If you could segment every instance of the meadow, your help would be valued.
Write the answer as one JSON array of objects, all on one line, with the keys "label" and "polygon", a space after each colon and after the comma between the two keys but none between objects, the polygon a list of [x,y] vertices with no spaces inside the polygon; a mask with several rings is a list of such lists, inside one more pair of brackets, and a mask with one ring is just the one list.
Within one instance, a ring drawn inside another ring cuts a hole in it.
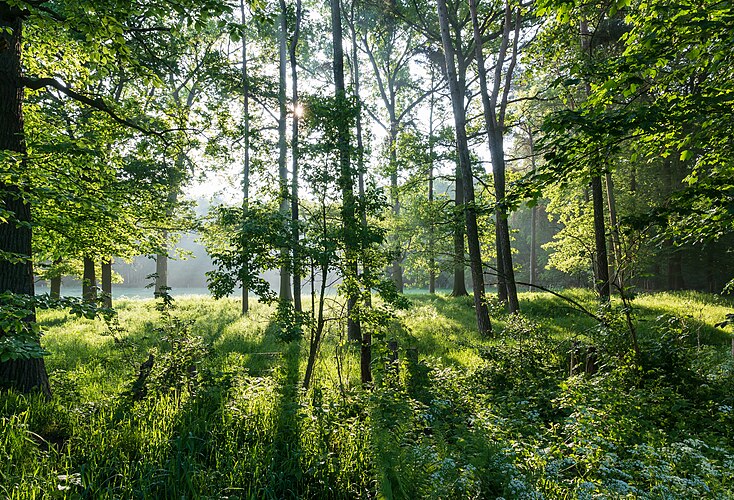
[{"label": "meadow", "polygon": [[[53,393],[51,400],[8,393],[0,395],[0,496],[13,499],[56,498],[650,498],[734,498],[734,362],[731,351],[731,326],[716,327],[734,307],[732,299],[691,292],[640,295],[633,301],[633,315],[643,358],[633,360],[619,304],[610,314],[614,319],[604,326],[557,297],[544,293],[521,293],[521,315],[507,315],[498,304],[491,305],[494,336],[482,339],[476,332],[471,299],[410,294],[411,307],[399,314],[376,340],[373,355],[374,387],[360,386],[358,348],[343,340],[341,321],[329,322],[310,390],[301,389],[309,341],[305,338],[285,343],[271,320],[272,308],[256,303],[247,317],[241,317],[236,299],[176,298],[173,311],[161,313],[153,300],[118,300],[116,321],[78,319],[63,311],[39,311]],[[565,293],[590,310],[597,308],[591,292],[571,290]],[[398,361],[394,361],[390,341],[397,342]]]}]

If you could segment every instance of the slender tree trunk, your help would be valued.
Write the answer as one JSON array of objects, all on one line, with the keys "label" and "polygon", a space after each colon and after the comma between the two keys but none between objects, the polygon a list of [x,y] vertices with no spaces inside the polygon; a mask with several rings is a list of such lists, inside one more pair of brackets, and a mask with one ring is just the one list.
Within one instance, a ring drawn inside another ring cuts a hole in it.
[{"label": "slender tree trunk", "polygon": [[536,205],[531,208],[531,228],[530,251],[529,291],[534,291],[537,284],[537,278],[538,274],[537,265],[538,258],[537,257],[537,230],[538,206]]},{"label": "slender tree trunk", "polygon": [[[287,141],[286,136],[287,114],[286,100],[287,74],[287,22],[286,18],[287,14],[285,0],[280,0],[279,26],[278,35],[279,57],[279,84],[278,89],[279,121],[278,119],[279,149],[278,165],[279,169],[279,187],[280,209],[281,215],[286,219],[289,209],[287,167]],[[284,246],[281,250],[280,290],[279,297],[281,301],[292,301],[292,296],[290,281],[291,277],[289,261],[290,257],[288,248]]]},{"label": "slender tree trunk", "polygon": [[60,292],[62,281],[62,275],[57,273],[59,272],[55,269],[63,262],[61,258],[53,259],[54,275],[50,279],[50,299],[60,299]]},{"label": "slender tree trunk", "polygon": [[[436,288],[435,236],[435,225],[433,213],[434,196],[434,118],[435,96],[432,91],[429,104],[429,158],[428,181],[428,199],[431,216],[428,229],[429,233],[428,243],[429,265],[429,294],[435,294]],[[433,65],[431,65],[431,88],[434,89],[434,82],[435,78]]]},{"label": "slender tree trunk", "polygon": [[289,51],[291,74],[293,113],[291,146],[292,154],[291,206],[292,238],[292,263],[294,309],[301,313],[302,309],[301,284],[301,272],[302,265],[300,251],[299,216],[299,121],[302,110],[299,100],[297,62],[297,53],[302,13],[302,7],[301,0],[296,0],[296,15],[294,31],[290,44]]},{"label": "slender tree trunk", "polygon": [[[503,88],[509,89],[517,53],[517,44],[513,43],[512,59],[505,76],[505,85],[501,86],[502,70],[512,31],[512,10],[509,3],[506,2],[503,34],[494,78],[495,78],[491,96],[487,83],[482,41],[477,13],[476,0],[469,0],[473,29],[475,50],[486,129],[493,170],[496,204],[495,216],[496,222],[496,238],[498,281],[498,293],[500,300],[506,299],[510,313],[519,311],[519,304],[513,268],[507,211],[504,205],[506,178],[503,135],[504,131],[504,115],[507,103],[506,97],[500,98],[500,93]],[[500,108],[497,113],[498,104]]]},{"label": "slender tree trunk", "polygon": [[[319,290],[318,313],[311,329],[308,358],[306,368],[303,385],[305,389],[309,388],[313,377],[313,373],[318,352],[321,341],[325,323],[324,314],[325,293],[328,276],[328,266],[325,262],[321,264],[321,281]],[[325,201],[322,199],[321,216],[321,220],[323,235],[327,234],[327,221]],[[314,282],[313,261],[312,264],[311,278],[312,302],[311,315],[314,319]]]},{"label": "slender tree trunk", "polygon": [[[366,198],[364,173],[365,175],[364,154],[363,133],[361,111],[361,96],[360,92],[361,76],[359,65],[357,38],[357,27],[354,23],[354,14],[355,2],[351,2],[351,10],[350,23],[351,33],[352,51],[353,87],[355,100],[360,107],[359,113],[357,113],[355,125],[355,133],[357,145],[356,151],[358,188],[358,195],[361,201],[360,219],[362,232],[367,230],[367,213],[365,205]],[[370,288],[365,291],[365,304],[368,308],[372,306],[372,292]],[[363,276],[367,276],[372,273],[367,264],[367,262],[362,261],[362,272]],[[363,352],[369,350],[369,357],[371,360],[371,343],[367,344],[363,342],[362,347]]]},{"label": "slender tree trunk", "polygon": [[606,245],[605,220],[603,202],[602,184],[600,175],[594,175],[591,180],[595,243],[596,263],[596,289],[602,301],[609,301],[610,297],[610,289],[608,259]]},{"label": "slender tree trunk", "polygon": [[611,227],[611,248],[613,259],[613,266],[616,285],[620,287],[624,284],[624,278],[622,275],[622,254],[621,243],[616,206],[616,199],[613,179],[611,173],[607,172],[605,175],[605,182],[610,223]]},{"label": "slender tree trunk", "polygon": [[[164,291],[168,293],[168,265],[169,257],[168,253],[169,249],[169,231],[164,229],[162,232],[162,240],[163,240],[161,252],[156,257],[156,273],[154,295],[159,297]],[[174,212],[174,208],[178,200],[178,186],[171,186],[171,190],[168,195],[167,217],[171,218]],[[183,168],[183,155],[179,155],[176,162],[177,168]]]},{"label": "slender tree trunk", "polygon": [[[243,216],[247,213],[249,202],[250,147],[249,95],[249,85],[247,59],[247,43],[246,32],[243,28],[242,39],[242,75],[243,97],[243,122],[244,146],[243,179],[242,183],[243,197],[242,204]],[[249,311],[249,292],[247,287],[243,282],[242,289],[242,305],[241,312],[243,316]],[[240,5],[241,19],[244,27],[246,21],[244,0],[240,0]],[[243,271],[246,275],[249,271],[249,256],[245,255],[243,261],[245,268]]]},{"label": "slender tree trunk", "polygon": [[[19,81],[21,74],[21,53],[22,13],[19,9],[11,7],[5,2],[0,2],[0,41],[4,48],[0,53],[0,150],[11,153],[14,158],[6,157],[3,162],[16,161],[20,173],[27,169],[22,105],[23,99],[23,88]],[[34,282],[31,256],[32,252],[31,207],[15,184],[6,184],[0,179],[0,193],[3,209],[13,214],[14,220],[0,221],[0,252],[24,257],[19,260],[10,260],[0,257],[0,293],[7,292],[29,296],[34,296]],[[8,387],[21,392],[39,391],[50,397],[50,388],[43,358],[0,361],[0,389]],[[28,316],[23,320],[27,323],[36,323],[35,308],[31,306]],[[0,338],[14,333],[0,329]]]},{"label": "slender tree trunk", "polygon": [[[529,291],[535,291],[534,285],[537,285],[538,272],[537,251],[538,247],[537,238],[537,229],[539,208],[537,204],[534,204],[531,210],[531,228],[530,251],[530,262]],[[537,168],[535,156],[533,132],[529,125],[527,130],[529,142],[531,163],[533,172],[536,172]]]},{"label": "slender tree trunk", "polygon": [[104,307],[108,308],[112,308],[113,303],[112,300],[112,258],[103,258],[101,264],[101,287]]},{"label": "slender tree trunk", "polygon": [[[401,210],[398,181],[397,141],[399,130],[398,125],[395,115],[395,107],[394,96],[391,95],[391,99],[388,110],[390,115],[389,146],[390,175],[391,187],[390,191],[392,200],[393,212],[396,221],[399,219]],[[403,272],[401,264],[402,258],[402,249],[397,237],[393,247],[395,254],[392,264],[392,275],[397,291],[403,294],[404,288]]]},{"label": "slender tree trunk", "polygon": [[484,272],[481,254],[475,204],[473,178],[466,132],[466,121],[464,103],[464,89],[459,88],[457,76],[455,54],[449,30],[448,14],[445,0],[437,0],[437,7],[448,77],[455,122],[457,146],[459,157],[459,163],[464,184],[465,210],[466,226],[473,286],[474,303],[476,312],[478,330],[481,335],[489,335],[492,330],[485,297],[484,282]]},{"label": "slender tree trunk", "polygon": [[454,232],[453,236],[454,242],[454,261],[453,286],[451,296],[456,297],[467,296],[465,269],[465,229],[464,206],[464,194],[462,174],[457,159],[454,202]]},{"label": "slender tree trunk", "polygon": [[[610,298],[609,263],[607,252],[604,209],[603,190],[601,178],[600,174],[593,174],[591,180],[591,193],[593,208],[593,219],[595,242],[596,268],[595,279],[595,288],[602,301],[608,302]],[[590,35],[587,21],[580,21],[581,44],[582,50],[590,60],[593,52],[590,42]],[[587,95],[591,93],[590,85],[587,81],[586,88]]]},{"label": "slender tree trunk", "polygon": [[[339,129],[339,169],[338,184],[342,194],[342,201],[341,216],[344,229],[345,247],[345,279],[349,281],[356,281],[358,277],[357,258],[358,260],[357,222],[355,216],[354,179],[351,166],[348,122],[342,119]],[[344,60],[342,36],[341,6],[339,0],[330,0],[332,28],[333,56],[333,63],[335,87],[335,96],[338,102],[348,103],[346,92],[344,76]],[[358,293],[355,286],[351,286],[347,296],[347,327],[349,340],[362,340],[359,322],[354,316]]]},{"label": "slender tree trunk", "polygon": [[86,255],[83,259],[83,265],[82,296],[84,301],[88,303],[94,303],[97,299],[97,287],[95,267],[94,261]]}]

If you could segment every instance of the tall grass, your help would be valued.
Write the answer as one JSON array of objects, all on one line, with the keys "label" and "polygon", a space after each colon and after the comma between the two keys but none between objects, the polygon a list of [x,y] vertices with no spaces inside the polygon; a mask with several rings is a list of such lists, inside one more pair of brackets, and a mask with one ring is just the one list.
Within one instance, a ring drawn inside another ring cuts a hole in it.
[{"label": "tall grass", "polygon": [[[117,301],[120,329],[111,332],[102,321],[74,319],[57,310],[40,312],[54,397],[50,399],[13,394],[0,394],[0,497],[15,498],[536,498],[611,496],[734,496],[734,368],[727,349],[728,335],[713,326],[733,307],[731,301],[699,293],[643,295],[636,300],[638,324],[652,363],[645,374],[635,370],[620,357],[605,359],[598,375],[568,377],[567,352],[572,338],[595,343],[597,324],[546,293],[522,295],[523,318],[508,317],[498,306],[492,310],[496,336],[486,339],[476,334],[471,304],[463,299],[423,295],[412,296],[413,306],[392,324],[385,339],[375,347],[376,386],[368,391],[359,386],[357,350],[343,342],[335,321],[323,345],[313,387],[307,393],[301,389],[307,342],[282,343],[269,325],[271,309],[258,303],[244,319],[235,300],[179,299],[174,314],[182,321],[161,332],[162,321],[151,300]],[[135,398],[131,387],[150,352],[156,359],[146,394]],[[397,369],[387,365],[386,340],[398,340],[401,362]],[[574,299],[595,308],[592,294],[572,290]],[[165,367],[177,359],[186,367]]]}]

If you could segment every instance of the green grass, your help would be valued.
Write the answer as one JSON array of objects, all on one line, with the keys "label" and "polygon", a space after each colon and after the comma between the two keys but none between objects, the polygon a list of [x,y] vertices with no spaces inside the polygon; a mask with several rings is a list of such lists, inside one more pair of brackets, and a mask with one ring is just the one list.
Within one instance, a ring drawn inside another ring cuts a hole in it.
[{"label": "green grass", "polygon": [[[121,300],[116,303],[121,328],[112,334],[101,320],[76,319],[60,311],[40,311],[53,394],[51,401],[7,393],[0,395],[0,498],[453,498],[730,497],[734,495],[734,366],[729,354],[731,334],[713,326],[734,308],[732,300],[706,294],[682,292],[638,296],[634,301],[636,323],[644,352],[642,370],[632,362],[625,328],[600,329],[596,322],[550,294],[526,293],[521,296],[522,317],[509,316],[492,303],[493,337],[481,338],[476,331],[470,299],[411,294],[412,308],[401,312],[375,344],[373,369],[378,383],[371,391],[360,388],[357,349],[340,341],[341,322],[330,322],[310,392],[301,390],[308,340],[282,343],[271,324],[272,308],[255,303],[248,317],[240,317],[238,301],[186,298],[176,300],[178,326],[165,326],[152,300]],[[597,349],[599,373],[569,377],[569,351],[573,340]],[[135,400],[129,391],[150,351],[157,357],[146,395]],[[401,363],[397,373],[385,368],[386,340],[399,341]],[[590,310],[597,311],[593,294],[581,289],[565,292]],[[418,363],[405,354],[409,351],[418,353]]]}]

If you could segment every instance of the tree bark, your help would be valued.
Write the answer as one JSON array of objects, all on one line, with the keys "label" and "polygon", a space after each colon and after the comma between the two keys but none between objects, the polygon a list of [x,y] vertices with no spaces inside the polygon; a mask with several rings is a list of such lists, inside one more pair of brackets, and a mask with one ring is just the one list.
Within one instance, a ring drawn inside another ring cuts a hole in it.
[{"label": "tree bark", "polygon": [[60,291],[62,282],[62,278],[61,274],[58,274],[57,268],[62,262],[62,258],[58,258],[53,260],[54,274],[50,279],[50,299],[60,299]]},{"label": "tree bark", "polygon": [[[0,53],[0,150],[9,152],[13,158],[5,158],[5,162],[16,161],[20,173],[27,169],[26,146],[24,138],[23,104],[23,88],[20,83],[21,73],[21,63],[22,11],[0,1],[0,42],[4,46]],[[34,282],[31,256],[32,252],[31,208],[17,185],[0,181],[0,194],[3,208],[14,215],[6,222],[0,221],[0,251],[23,258],[11,261],[0,257],[0,293],[7,292],[34,297]],[[0,363],[0,387],[13,389],[24,393],[38,391],[50,397],[50,388],[43,358],[12,360]],[[31,305],[30,312],[24,321],[28,323],[36,323],[35,308]],[[0,337],[14,334],[9,331],[0,330]]]},{"label": "tree bark", "polygon": [[[364,151],[363,136],[361,112],[356,116],[355,131],[357,146],[356,154],[357,164],[358,194],[362,203],[362,208],[360,214],[360,219],[363,231],[367,229],[367,212],[364,205],[366,199],[364,175],[365,171],[364,160]],[[361,96],[360,91],[361,81],[357,45],[357,28],[354,22],[354,12],[355,2],[351,3],[352,12],[350,20],[352,49],[353,84],[355,100],[361,105]],[[371,304],[371,291],[368,295],[368,305]],[[364,267],[363,262],[363,272],[367,271]]]},{"label": "tree bark", "polygon": [[455,185],[454,206],[454,232],[453,236],[454,242],[454,261],[453,286],[451,296],[456,297],[467,296],[468,292],[466,287],[465,264],[465,243],[464,194],[462,174],[457,160]]},{"label": "tree bark", "polygon": [[610,298],[610,288],[608,259],[606,243],[605,221],[603,199],[601,176],[597,174],[592,177],[591,183],[595,244],[596,262],[596,276],[595,278],[596,290],[602,301],[608,302]]},{"label": "tree bark", "polygon": [[454,47],[449,31],[449,21],[445,0],[437,0],[437,7],[446,64],[455,124],[455,131],[465,201],[464,210],[466,220],[467,242],[469,249],[470,263],[473,285],[474,304],[477,318],[477,325],[480,335],[489,335],[492,330],[485,297],[484,282],[484,272],[480,249],[474,192],[473,177],[466,133],[466,121],[464,103],[464,95],[465,89],[460,89],[458,83]]},{"label": "tree bark", "polygon": [[[538,214],[539,208],[537,204],[532,206],[531,213],[531,228],[530,251],[530,262],[529,291],[533,291],[535,290],[534,286],[537,285],[538,270],[537,253],[538,246],[537,239],[537,234]],[[533,172],[536,172],[537,168],[535,157],[534,140],[532,128],[529,125],[527,129],[529,143],[531,164]]]},{"label": "tree bark", "polygon": [[103,302],[104,307],[108,308],[112,308],[112,258],[103,258],[101,265],[101,286]]},{"label": "tree bark", "polygon": [[292,262],[294,307],[296,311],[302,312],[301,285],[301,275],[299,221],[299,121],[302,108],[299,102],[297,60],[297,52],[302,14],[302,5],[301,0],[296,0],[296,14],[294,30],[289,49],[289,53],[291,72],[292,97],[293,113],[291,146],[292,156],[291,207],[292,237]]},{"label": "tree bark", "polygon": [[504,205],[506,185],[506,169],[504,153],[504,117],[507,104],[506,94],[511,81],[517,54],[517,30],[512,48],[512,58],[505,77],[505,86],[501,85],[502,70],[512,31],[512,10],[508,1],[505,7],[504,27],[495,72],[491,96],[488,88],[480,29],[477,13],[476,0],[469,0],[470,12],[472,20],[476,59],[488,142],[492,163],[496,203],[495,215],[496,225],[495,235],[496,239],[498,279],[498,293],[500,300],[507,300],[509,312],[513,313],[519,311],[519,304],[513,268],[507,211]]},{"label": "tree bark", "polygon": [[86,256],[83,259],[83,264],[82,295],[84,302],[89,303],[94,303],[97,299],[97,284],[94,260]]},{"label": "tree bark", "polygon": [[[169,249],[169,231],[164,229],[161,236],[163,241],[161,250],[156,257],[156,274],[154,292],[154,296],[160,296],[163,292],[168,293],[168,271]],[[167,218],[171,218],[174,213],[174,208],[178,200],[178,185],[170,186],[170,190],[167,200]],[[178,169],[183,168],[183,154],[179,154],[176,163]]]},{"label": "tree bark", "polygon": [[[344,230],[345,250],[344,268],[345,279],[356,281],[358,277],[357,261],[358,257],[357,224],[355,212],[354,182],[350,156],[349,124],[347,120],[340,120],[338,144],[339,152],[339,165],[338,184],[342,194],[341,218]],[[347,100],[344,75],[344,59],[340,0],[330,0],[332,28],[333,60],[333,66],[335,86],[335,95],[337,102],[347,104]],[[347,293],[347,324],[348,340],[362,340],[360,324],[354,314],[359,295],[352,285]]]},{"label": "tree bark", "polygon": [[[429,158],[428,181],[428,199],[431,216],[428,229],[429,233],[428,243],[429,265],[429,294],[435,294],[436,288],[435,237],[435,225],[433,217],[434,190],[434,118],[435,96],[432,90],[429,105]],[[434,66],[431,64],[431,88],[434,89]]]},{"label": "tree bark", "polygon": [[[395,108],[394,95],[391,95],[390,105],[388,109],[390,115],[389,144],[390,177],[391,183],[391,187],[390,191],[392,200],[393,212],[396,221],[399,219],[401,210],[398,181],[397,141],[399,130],[397,121],[395,117]],[[403,273],[401,264],[402,258],[402,249],[399,241],[395,241],[393,249],[395,253],[392,268],[393,280],[399,293],[404,293],[404,286]],[[395,93],[391,89],[391,94]]]},{"label": "tree bark", "polygon": [[[279,173],[279,187],[280,211],[283,218],[288,217],[289,203],[287,169],[287,141],[286,136],[287,114],[286,102],[287,72],[287,22],[286,18],[287,14],[285,0],[280,0],[278,39],[279,55],[279,76],[278,95],[279,117],[278,123],[279,145],[279,155],[278,159]],[[281,301],[292,301],[290,264],[289,266],[290,254],[288,247],[283,247],[281,251],[280,288],[279,297]]]},{"label": "tree bark", "polygon": [[615,283],[620,287],[624,285],[624,279],[622,265],[622,254],[621,243],[616,206],[616,199],[613,179],[611,173],[607,172],[605,175],[605,183],[611,230],[611,246],[613,267],[614,271],[613,274]]},{"label": "tree bark", "polygon": [[[243,170],[243,179],[242,183],[243,197],[242,203],[243,217],[247,213],[249,202],[250,146],[249,96],[249,86],[247,56],[247,43],[246,32],[243,28],[242,39],[242,75],[243,97],[243,132],[244,136],[243,147],[244,151]],[[243,283],[242,288],[242,301],[241,314],[244,315],[249,311],[249,292],[247,287]],[[240,7],[241,19],[244,27],[246,21],[244,0],[240,0]],[[249,256],[245,255],[243,259],[244,273],[248,273],[248,262]]]},{"label": "tree bark", "polygon": [[60,291],[62,283],[62,276],[57,276],[50,279],[50,298],[55,299],[60,299]]},{"label": "tree bark", "polygon": [[[592,172],[591,183],[591,193],[593,209],[593,220],[595,243],[596,266],[595,269],[595,288],[600,297],[603,302],[608,302],[610,298],[609,261],[607,251],[605,225],[604,204],[602,183],[600,174]],[[581,47],[584,54],[590,59],[592,55],[592,48],[590,42],[590,35],[587,21],[580,21]],[[587,96],[591,93],[590,85],[587,81],[586,88]]]}]

